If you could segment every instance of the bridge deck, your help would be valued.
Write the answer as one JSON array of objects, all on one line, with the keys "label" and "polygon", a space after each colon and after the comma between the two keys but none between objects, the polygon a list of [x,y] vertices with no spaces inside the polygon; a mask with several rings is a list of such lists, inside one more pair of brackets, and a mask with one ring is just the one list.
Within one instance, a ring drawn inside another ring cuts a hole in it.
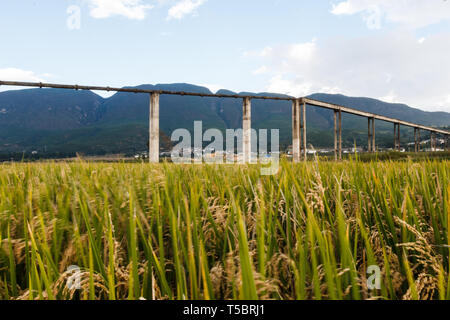
[{"label": "bridge deck", "polygon": [[135,93],[143,93],[150,94],[157,93],[163,95],[175,95],[188,96],[209,97],[224,98],[245,99],[243,98],[254,99],[271,100],[290,101],[299,100],[303,103],[314,106],[342,112],[359,116],[383,121],[423,130],[444,135],[450,135],[449,131],[442,130],[435,128],[388,117],[381,115],[370,113],[342,106],[306,98],[299,98],[287,96],[275,96],[227,94],[210,94],[178,91],[158,90],[151,90],[131,88],[121,88],[98,86],[72,85],[45,83],[8,81],[0,81],[0,86],[12,86],[67,89],[76,90],[105,91]]}]

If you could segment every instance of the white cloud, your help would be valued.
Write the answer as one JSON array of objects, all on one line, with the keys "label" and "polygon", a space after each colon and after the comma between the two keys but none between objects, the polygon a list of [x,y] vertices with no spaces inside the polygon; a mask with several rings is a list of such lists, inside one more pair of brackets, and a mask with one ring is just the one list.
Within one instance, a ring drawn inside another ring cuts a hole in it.
[{"label": "white cloud", "polygon": [[394,92],[392,90],[389,94],[383,97],[379,97],[379,100],[390,103],[393,103],[398,102],[397,99],[397,98]]},{"label": "white cloud", "polygon": [[316,39],[313,39],[311,42],[294,44],[290,46],[288,52],[287,50],[288,56],[288,57],[300,63],[306,63],[311,60],[314,56],[316,52],[317,48],[316,47]]},{"label": "white cloud", "polygon": [[170,8],[168,12],[168,19],[181,19],[185,16],[194,13],[197,8],[205,3],[208,0],[181,0]]},{"label": "white cloud", "polygon": [[247,58],[266,67],[271,77],[267,78],[268,84],[264,90],[298,96],[303,96],[317,92],[340,93],[353,96],[364,96],[382,99],[386,101],[403,102],[415,107],[431,110],[445,110],[450,112],[450,103],[448,99],[450,92],[450,59],[447,54],[450,50],[450,32],[427,36],[426,41],[421,42],[417,40],[415,32],[402,30],[383,34],[372,35],[356,39],[336,38],[325,41],[314,41],[274,46],[268,55],[248,55]]},{"label": "white cloud", "polygon": [[215,93],[221,89],[225,88],[224,87],[224,86],[216,84],[201,84],[199,85],[207,88],[213,93]]},{"label": "white cloud", "polygon": [[[317,49],[316,38],[311,41],[304,43],[297,43],[285,45],[281,45],[276,47],[266,47],[260,50],[248,51],[244,52],[244,57],[251,58],[261,59],[276,65],[279,71],[288,72],[294,66],[300,66],[307,65],[315,56]],[[266,65],[264,72],[268,72],[268,68]]]},{"label": "white cloud", "polygon": [[297,81],[297,79],[291,79],[285,78],[281,75],[276,75],[270,79],[269,84],[266,91],[270,92],[279,93],[295,96],[304,96],[309,94],[312,90],[312,84],[307,81]]},{"label": "white cloud", "polygon": [[358,12],[358,11],[355,6],[352,5],[350,1],[349,1],[340,2],[340,3],[336,5],[333,4],[333,8],[331,12],[336,15],[349,14],[354,14]]},{"label": "white cloud", "polygon": [[107,18],[113,16],[123,16],[129,19],[140,20],[145,19],[147,11],[153,8],[153,5],[142,4],[142,0],[89,0],[91,8],[90,15],[95,18]]},{"label": "white cloud", "polygon": [[172,32],[164,31],[160,33],[160,36],[164,37],[168,37],[173,35],[173,34]]},{"label": "white cloud", "polygon": [[361,14],[363,18],[366,22],[369,28],[380,28],[382,20],[389,22],[396,23],[408,28],[416,29],[441,22],[450,20],[450,2],[441,0],[345,0],[333,5],[331,12],[336,15],[348,15]]},{"label": "white cloud", "polygon": [[[7,81],[31,82],[45,82],[48,75],[49,76],[54,76],[49,74],[40,75],[36,75],[34,72],[20,69],[16,68],[4,68],[0,70],[0,80]],[[23,87],[1,86],[0,91],[4,91],[24,89]]]},{"label": "white cloud", "polygon": [[263,48],[262,50],[246,51],[243,52],[243,56],[246,57],[265,57],[270,56],[271,52],[272,52],[273,48],[268,46],[268,47]]},{"label": "white cloud", "polygon": [[49,73],[44,73],[42,76],[46,78],[55,78],[56,76],[56,75]]},{"label": "white cloud", "polygon": [[16,68],[3,68],[5,69],[0,69],[0,79],[4,80],[5,81],[12,81],[33,82],[43,82],[44,80],[33,72],[32,71],[28,71]]},{"label": "white cloud", "polygon": [[252,72],[253,75],[261,75],[267,73],[267,71],[268,71],[266,66],[261,66],[261,67],[257,69]]},{"label": "white cloud", "polygon": [[259,54],[261,57],[265,57],[271,54],[272,50],[273,50],[272,47],[267,47],[263,49]]}]

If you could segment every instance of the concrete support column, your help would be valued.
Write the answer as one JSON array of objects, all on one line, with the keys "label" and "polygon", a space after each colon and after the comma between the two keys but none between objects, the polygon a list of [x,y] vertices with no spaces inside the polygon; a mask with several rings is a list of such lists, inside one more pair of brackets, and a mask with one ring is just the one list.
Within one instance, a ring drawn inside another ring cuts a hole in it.
[{"label": "concrete support column", "polygon": [[431,151],[433,152],[435,151],[434,144],[434,133],[431,133]]},{"label": "concrete support column", "polygon": [[400,151],[401,147],[400,138],[400,124],[398,123],[394,123],[394,150]]},{"label": "concrete support column", "polygon": [[337,113],[338,113],[335,109],[334,114],[334,149],[335,161],[339,160],[338,159],[338,134],[337,117]]},{"label": "concrete support column", "polygon": [[368,118],[368,152],[376,152],[375,137],[375,119],[373,118]]},{"label": "concrete support column", "polygon": [[421,152],[421,134],[420,129],[417,129],[418,137],[418,152]]},{"label": "concrete support column", "polygon": [[243,99],[243,162],[246,163],[250,163],[251,161],[251,99],[247,97]]},{"label": "concrete support column", "polygon": [[301,112],[300,107],[300,101],[296,99],[296,100],[293,101],[292,106],[292,137],[293,141],[292,142],[293,162],[296,163],[300,162],[301,158],[301,133],[300,129],[301,125],[300,116]]},{"label": "concrete support column", "polygon": [[397,148],[397,125],[398,124],[394,123],[394,145],[393,150],[395,151]]},{"label": "concrete support column", "polygon": [[432,153],[433,151],[433,134],[434,133],[430,132],[430,149]]},{"label": "concrete support column", "polygon": [[418,151],[417,133],[417,128],[414,128],[414,152],[417,153]]},{"label": "concrete support column", "polygon": [[372,118],[372,152],[376,153],[376,144],[375,127],[375,118]]},{"label": "concrete support column", "polygon": [[431,131],[430,133],[430,143],[429,144],[431,153],[433,150],[433,137]]},{"label": "concrete support column", "polygon": [[433,152],[437,151],[436,150],[436,137],[435,133],[431,133],[431,139],[432,147],[431,145],[432,151]]},{"label": "concrete support column", "polygon": [[152,93],[150,97],[150,104],[149,127],[149,162],[154,163],[159,163],[159,103],[160,93]]},{"label": "concrete support column", "polygon": [[306,126],[306,104],[303,100],[302,102],[303,104],[302,113],[303,119],[302,123],[303,133],[303,141],[304,157],[304,161],[307,161],[307,145]]},{"label": "concrete support column", "polygon": [[339,160],[342,160],[342,113],[340,109],[339,112]]}]

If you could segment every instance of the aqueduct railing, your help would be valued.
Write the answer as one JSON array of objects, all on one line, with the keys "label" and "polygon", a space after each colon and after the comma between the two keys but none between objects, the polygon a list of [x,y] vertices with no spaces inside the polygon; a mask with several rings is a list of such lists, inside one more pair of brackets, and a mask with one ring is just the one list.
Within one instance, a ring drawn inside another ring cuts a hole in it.
[{"label": "aqueduct railing", "polygon": [[6,81],[0,81],[0,86],[11,86],[66,89],[74,90],[106,91],[150,94],[149,139],[149,156],[150,162],[159,162],[159,101],[160,95],[173,95],[207,97],[243,99],[243,157],[245,162],[250,162],[251,156],[251,100],[259,99],[266,100],[273,100],[292,101],[292,116],[293,158],[294,162],[299,162],[302,158],[307,161],[306,110],[306,105],[329,109],[334,111],[334,149],[335,159],[342,159],[342,112],[368,118],[368,149],[370,153],[376,151],[375,136],[375,120],[389,122],[394,124],[394,148],[400,151],[400,125],[414,128],[415,152],[420,152],[420,130],[431,132],[431,149],[436,151],[436,134],[443,135],[445,140],[445,150],[449,147],[450,132],[376,114],[361,111],[343,106],[327,103],[306,98],[263,96],[220,94],[209,94],[177,91],[137,89],[131,88],[119,88],[99,86],[68,85],[60,84]]}]

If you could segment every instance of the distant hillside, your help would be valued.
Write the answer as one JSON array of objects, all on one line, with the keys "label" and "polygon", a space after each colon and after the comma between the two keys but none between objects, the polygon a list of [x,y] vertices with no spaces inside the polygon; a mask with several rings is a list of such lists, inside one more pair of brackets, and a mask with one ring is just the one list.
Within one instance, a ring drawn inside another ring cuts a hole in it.
[{"label": "distant hillside", "polygon": [[[162,131],[169,134],[174,130],[180,128],[192,129],[194,121],[203,121],[203,126],[221,129],[225,129],[226,125],[224,121],[217,112],[217,108],[214,99],[208,98],[168,95],[162,95],[160,99],[160,127]],[[106,125],[128,123],[141,123],[148,126],[149,112],[149,95],[143,94],[125,93],[119,92],[105,101],[101,108],[102,117],[97,124]],[[181,91],[204,93],[211,93],[207,88],[185,84],[170,84],[168,85],[143,85],[136,88],[140,89]]]},{"label": "distant hillside", "polygon": [[426,112],[409,106],[404,104],[382,102],[382,101],[370,98],[358,97],[349,97],[338,94],[324,94],[318,93],[310,96],[310,98],[317,100],[341,105],[367,112],[373,113],[424,125],[431,126],[439,126],[437,127],[448,126],[450,123],[450,113],[442,112]]},{"label": "distant hillside", "polygon": [[92,124],[99,120],[99,111],[105,100],[93,92],[85,91],[73,91],[61,89],[30,89],[26,90],[9,91],[0,93],[0,128],[10,127],[15,129],[38,130],[63,130],[79,128]]},{"label": "distant hillside", "polygon": [[[145,94],[117,93],[106,100],[92,92],[57,89],[30,89],[26,90],[9,91],[0,93],[0,153],[29,151],[36,150],[40,152],[79,152],[91,154],[118,153],[133,153],[147,149],[149,106],[149,96]],[[192,130],[194,121],[201,120],[205,129],[216,128],[222,130],[241,127],[242,117],[242,103],[240,99],[226,99],[162,95],[160,103],[160,125],[162,133],[162,149],[170,149],[169,137],[175,129],[182,128]],[[313,94],[311,98],[425,125],[443,127],[450,125],[450,113],[440,112],[427,112],[401,104],[392,104],[369,98],[354,98],[341,95]],[[279,129],[282,148],[291,144],[291,103],[287,101],[255,100],[252,103],[252,124],[253,128]],[[307,108],[308,143],[316,147],[332,146],[333,141],[333,113],[329,110],[317,108]],[[344,146],[363,145],[367,144],[367,123],[365,119],[350,115],[343,115],[343,134]],[[159,85],[143,85],[136,88],[184,91],[210,93],[207,88],[186,84],[161,84]],[[387,123],[377,122],[377,144],[381,146],[391,146],[393,141],[392,132],[393,126]],[[412,132],[406,128],[402,130],[402,141],[410,141]],[[218,93],[235,93],[227,90],[222,90]],[[279,95],[268,93],[261,93],[261,95]]]}]

